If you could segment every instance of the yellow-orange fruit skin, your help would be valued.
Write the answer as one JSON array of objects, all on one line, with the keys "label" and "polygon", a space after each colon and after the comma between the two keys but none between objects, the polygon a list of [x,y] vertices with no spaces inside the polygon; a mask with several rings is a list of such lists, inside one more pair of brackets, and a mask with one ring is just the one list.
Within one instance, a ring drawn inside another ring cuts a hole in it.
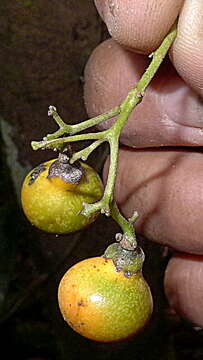
[{"label": "yellow-orange fruit skin", "polygon": [[83,202],[89,203],[93,203],[101,199],[103,192],[103,185],[99,176],[90,166],[82,162],[81,164],[84,170],[84,174],[79,184],[73,184],[65,182],[59,178],[47,178],[48,174],[48,170],[50,166],[56,160],[55,158],[41,165],[46,169],[39,174],[34,181],[30,181],[34,170],[30,171],[23,183],[21,191],[21,201],[24,212],[29,221],[35,226],[40,229],[47,232],[59,234],[67,234],[81,229],[93,222],[98,214],[95,214],[90,217],[86,217],[81,214],[80,213],[83,208]]},{"label": "yellow-orange fruit skin", "polygon": [[74,330],[83,336],[95,341],[104,342],[109,342],[125,340],[141,331],[149,321],[152,311],[153,305],[151,293],[149,288],[141,273],[136,274],[126,277],[123,272],[118,272],[116,269],[112,259],[106,259],[102,257],[96,257],[84,260],[78,263],[67,271],[61,280],[58,291],[58,299],[60,310],[64,318]]}]

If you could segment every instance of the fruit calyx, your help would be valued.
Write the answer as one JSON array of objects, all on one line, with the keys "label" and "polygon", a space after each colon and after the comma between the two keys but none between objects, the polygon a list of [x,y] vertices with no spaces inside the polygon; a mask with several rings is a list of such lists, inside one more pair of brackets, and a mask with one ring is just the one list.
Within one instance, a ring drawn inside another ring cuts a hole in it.
[{"label": "fruit calyx", "polygon": [[124,249],[121,243],[113,243],[107,248],[103,256],[105,258],[112,259],[117,271],[123,271],[125,276],[129,277],[134,274],[142,272],[142,268],[145,257],[144,253],[141,247],[138,246],[134,249],[132,250]]},{"label": "fruit calyx", "polygon": [[65,182],[68,183],[75,184],[75,185],[79,184],[84,174],[84,170],[80,163],[78,162],[73,163],[75,164],[70,164],[69,159],[69,158],[66,154],[62,153],[60,153],[58,159],[52,163],[49,169],[47,178],[51,179],[52,178],[59,178]]}]

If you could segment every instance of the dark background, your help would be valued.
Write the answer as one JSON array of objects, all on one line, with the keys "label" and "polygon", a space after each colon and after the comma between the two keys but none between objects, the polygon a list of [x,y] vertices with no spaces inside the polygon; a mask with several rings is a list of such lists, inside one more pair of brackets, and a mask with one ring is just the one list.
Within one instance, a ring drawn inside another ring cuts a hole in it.
[{"label": "dark background", "polygon": [[[153,317],[147,329],[132,341],[119,344],[99,344],[83,338],[70,329],[63,320],[58,308],[57,299],[57,289],[60,278],[70,266],[87,257],[100,255],[113,240],[115,232],[119,230],[113,221],[102,216],[89,228],[73,235],[57,237],[45,234],[32,227],[24,217],[19,201],[20,187],[23,177],[30,168],[53,157],[52,152],[34,152],[30,146],[30,140],[39,140],[48,133],[57,129],[54,123],[47,115],[48,105],[56,105],[64,120],[70,123],[75,123],[87,118],[83,101],[83,73],[85,64],[93,49],[108,36],[105,26],[101,21],[91,0],[1,0],[0,5],[0,114],[1,118],[0,151],[0,340],[2,353],[6,359],[17,357],[22,360],[74,360],[83,358],[94,359],[160,359],[172,360],[181,359],[203,360],[203,343],[202,331],[195,329],[169,310],[162,286],[165,267],[170,256],[170,252],[165,256],[165,250],[145,239],[140,239],[146,254],[144,273],[151,287],[155,303]],[[88,162],[101,172],[108,149],[104,146]]]}]

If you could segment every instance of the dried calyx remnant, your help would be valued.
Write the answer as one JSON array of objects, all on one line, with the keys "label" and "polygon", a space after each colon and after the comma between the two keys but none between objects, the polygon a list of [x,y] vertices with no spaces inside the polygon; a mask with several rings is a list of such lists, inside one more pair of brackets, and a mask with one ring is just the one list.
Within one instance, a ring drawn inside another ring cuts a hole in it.
[{"label": "dried calyx remnant", "polygon": [[69,162],[69,158],[66,154],[62,153],[60,153],[58,159],[54,162],[51,165],[49,169],[47,178],[51,178],[58,177],[62,179],[64,181],[68,183],[75,184],[79,184],[83,175],[84,175],[84,170],[80,163],[78,162],[73,163],[75,164],[70,164]]},{"label": "dried calyx remnant", "polygon": [[[84,169],[81,165],[79,161],[77,161],[73,164],[69,164],[69,157],[64,153],[60,153],[58,157],[51,165],[48,170],[48,174],[47,178],[52,178],[56,177],[62,179],[64,182],[74,184],[76,185],[79,184],[82,178],[85,174],[85,170]],[[47,168],[46,164],[41,164],[35,168],[32,172],[30,176],[29,185],[32,185],[42,172],[44,172]]]},{"label": "dried calyx remnant", "polygon": [[120,243],[112,243],[106,250],[103,256],[103,257],[107,258],[111,258],[115,266],[117,271],[122,271],[126,277],[129,277],[134,274],[142,272],[142,267],[144,262],[145,256],[143,251],[141,247],[137,246],[134,250],[130,250],[124,249]]}]

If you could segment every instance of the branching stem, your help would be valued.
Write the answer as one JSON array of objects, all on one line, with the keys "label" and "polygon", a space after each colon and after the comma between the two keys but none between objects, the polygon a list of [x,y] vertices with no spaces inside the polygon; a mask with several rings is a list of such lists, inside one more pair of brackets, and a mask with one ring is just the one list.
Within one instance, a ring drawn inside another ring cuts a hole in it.
[{"label": "branching stem", "polygon": [[118,115],[120,112],[120,106],[116,106],[106,113],[100,115],[96,117],[89,119],[77,124],[71,125],[64,123],[60,116],[58,114],[55,107],[50,105],[48,113],[48,116],[53,116],[53,117],[55,121],[58,125],[60,129],[52,134],[48,134],[43,140],[53,140],[65,134],[69,134],[71,135],[76,134],[82,131],[99,124],[100,123],[113,117]]},{"label": "branching stem", "polygon": [[[177,32],[176,27],[175,23],[163,41],[160,46],[150,57],[152,57],[152,61],[139,81],[128,93],[128,95],[120,105],[115,107],[106,113],[80,123],[73,125],[65,124],[58,114],[55,107],[50,106],[48,114],[52,116],[59,127],[59,130],[52,134],[48,134],[41,142],[32,141],[32,146],[34,150],[41,149],[63,149],[65,144],[72,142],[87,140],[94,140],[94,142],[86,148],[74,154],[70,160],[71,163],[79,159],[86,160],[93,150],[94,150],[105,141],[109,142],[110,152],[110,160],[108,176],[103,198],[99,201],[93,204],[85,204],[82,212],[85,216],[89,216],[94,212],[99,210],[109,216],[111,214],[120,225],[122,229],[129,237],[129,242],[135,242],[135,235],[133,226],[131,221],[126,220],[120,213],[113,199],[114,186],[116,178],[119,146],[119,138],[122,130],[134,108],[141,102],[145,92],[145,90],[153,78],[174,40]],[[116,120],[110,129],[104,131],[92,133],[78,134],[80,132],[112,117],[117,116]],[[68,133],[67,137],[59,137]]]}]

